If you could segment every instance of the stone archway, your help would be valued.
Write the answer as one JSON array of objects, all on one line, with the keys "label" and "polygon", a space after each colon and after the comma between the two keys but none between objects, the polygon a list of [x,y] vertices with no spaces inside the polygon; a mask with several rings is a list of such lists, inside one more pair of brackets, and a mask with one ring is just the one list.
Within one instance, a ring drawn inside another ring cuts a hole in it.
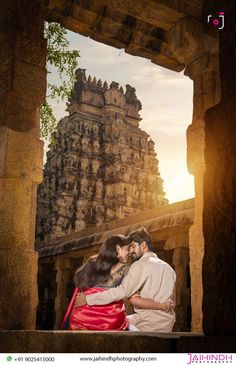
[{"label": "stone archway", "polygon": [[[147,58],[159,65],[178,71],[185,69],[185,74],[194,79],[194,101],[193,120],[187,132],[189,170],[195,177],[195,211],[194,224],[190,233],[190,256],[192,291],[192,331],[202,331],[202,260],[204,252],[204,234],[211,235],[213,227],[208,226],[203,229],[203,211],[205,206],[204,197],[212,201],[212,196],[203,195],[203,178],[206,166],[204,157],[205,141],[205,111],[219,102],[220,94],[217,37],[204,32],[204,24],[201,18],[202,10],[201,3],[195,0],[178,2],[171,0],[160,0],[154,5],[151,0],[141,1],[126,0],[118,2],[114,0],[91,1],[87,3],[81,1],[49,0],[46,8],[42,8],[40,1],[35,0],[31,7],[17,7],[16,2],[10,8],[7,0],[4,1],[6,15],[2,24],[5,55],[1,58],[6,70],[3,87],[2,102],[4,106],[2,113],[1,142],[1,195],[4,211],[1,221],[1,234],[3,242],[1,257],[6,269],[5,277],[1,282],[2,293],[7,287],[17,285],[15,268],[23,288],[19,288],[2,303],[3,312],[7,314],[7,302],[18,300],[19,305],[28,300],[31,304],[30,310],[22,315],[22,323],[18,323],[15,316],[2,320],[1,328],[34,328],[34,309],[37,297],[35,293],[35,272],[36,262],[32,265],[33,243],[33,230],[34,224],[30,224],[35,216],[35,203],[36,185],[41,179],[42,154],[38,134],[39,125],[38,108],[45,95],[45,43],[43,39],[43,20],[58,21],[67,28],[118,48],[125,48],[126,52]],[[10,262],[19,250],[24,260]],[[228,197],[229,206],[233,205],[233,199]],[[15,30],[15,23],[21,29],[20,33]],[[22,266],[27,267],[27,274],[22,270]],[[207,133],[216,133],[209,128]],[[210,207],[204,214],[212,212]],[[7,225],[13,228],[6,230]],[[207,162],[211,164],[210,156]]]}]

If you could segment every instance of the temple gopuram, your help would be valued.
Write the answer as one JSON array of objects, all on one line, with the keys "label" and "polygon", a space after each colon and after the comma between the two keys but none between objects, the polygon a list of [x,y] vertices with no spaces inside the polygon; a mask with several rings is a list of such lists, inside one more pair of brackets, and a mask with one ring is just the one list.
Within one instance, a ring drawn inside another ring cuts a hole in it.
[{"label": "temple gopuram", "polygon": [[160,176],[154,145],[148,134],[139,128],[141,104],[137,98],[134,87],[126,84],[126,92],[114,81],[109,85],[105,82],[87,77],[84,69],[77,69],[76,74],[76,81],[68,105],[69,116],[62,119],[58,124],[55,136],[55,143],[50,146],[44,170],[43,182],[38,188],[37,217],[37,246],[49,244],[52,239],[67,235],[74,231],[79,231],[83,229],[159,207],[168,203],[163,190],[163,181]]},{"label": "temple gopuram", "polygon": [[[87,77],[84,69],[77,69],[76,74],[76,81],[67,106],[68,116],[59,121],[55,135],[55,143],[51,144],[44,170],[44,179],[38,190],[36,241],[36,249],[39,255],[38,278],[39,300],[37,315],[37,329],[59,329],[64,314],[74,289],[74,273],[90,256],[95,254],[110,235],[120,233],[125,235],[142,226],[146,227],[152,236],[155,251],[159,257],[170,264],[177,272],[176,299],[176,308],[177,318],[174,330],[190,331],[191,320],[189,257],[189,229],[193,222],[194,204],[193,199],[169,205],[164,192],[153,142],[148,134],[139,128],[141,104],[136,95],[134,88],[126,84],[126,92],[114,80],[110,85],[95,78]],[[133,309],[126,303],[128,312]]]}]

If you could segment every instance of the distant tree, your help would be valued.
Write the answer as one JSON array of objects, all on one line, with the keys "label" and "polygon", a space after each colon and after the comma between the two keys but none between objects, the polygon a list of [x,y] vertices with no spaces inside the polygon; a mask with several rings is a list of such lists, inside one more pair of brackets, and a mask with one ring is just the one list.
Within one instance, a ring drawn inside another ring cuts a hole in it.
[{"label": "distant tree", "polygon": [[47,40],[47,73],[50,74],[55,71],[59,77],[59,84],[53,84],[48,81],[47,87],[49,92],[44,103],[42,104],[40,112],[40,120],[41,130],[40,128],[41,137],[48,139],[53,143],[54,141],[53,133],[57,123],[55,116],[54,116],[52,107],[50,103],[53,100],[57,100],[58,103],[67,99],[73,86],[75,79],[75,71],[77,67],[77,61],[79,56],[79,52],[75,50],[68,50],[70,41],[66,38],[67,30],[57,23],[49,23],[45,22],[45,30],[44,35]]}]

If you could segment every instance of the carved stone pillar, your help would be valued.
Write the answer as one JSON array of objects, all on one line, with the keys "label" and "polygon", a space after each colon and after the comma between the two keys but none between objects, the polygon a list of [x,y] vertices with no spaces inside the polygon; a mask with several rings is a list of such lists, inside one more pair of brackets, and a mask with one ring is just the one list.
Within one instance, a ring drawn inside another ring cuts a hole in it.
[{"label": "carved stone pillar", "polygon": [[205,159],[204,155],[205,147],[205,114],[206,110],[218,103],[220,96],[220,91],[218,63],[218,55],[207,53],[187,67],[186,72],[194,81],[193,110],[193,115],[192,124],[188,127],[187,134],[187,150],[188,170],[194,175],[195,191],[194,225],[190,228],[189,237],[191,286],[192,320],[192,331],[197,332],[202,332],[202,303],[203,297],[202,274],[202,266],[204,251],[203,218],[203,182],[205,170]]},{"label": "carved stone pillar", "polygon": [[67,297],[66,294],[67,285],[70,277],[70,263],[69,259],[67,259],[59,257],[60,258],[57,258],[55,263],[56,277],[57,289],[55,301],[55,324],[54,328],[56,329],[60,329],[60,326],[62,322],[68,303]]},{"label": "carved stone pillar", "polygon": [[37,256],[34,250],[36,195],[37,184],[42,181],[42,169],[43,145],[39,138],[39,108],[45,96],[46,88],[46,73],[45,69],[46,55],[46,45],[43,35],[43,13],[41,8],[40,1],[11,1],[3,0],[1,4],[0,34],[1,46],[0,60],[1,64],[0,111],[0,251],[1,272],[0,277],[0,329],[35,329],[35,313],[38,299],[37,288]]},{"label": "carved stone pillar", "polygon": [[191,77],[194,82],[193,109],[193,115],[192,124],[188,127],[187,134],[187,152],[188,168],[190,172],[195,178],[195,204],[194,223],[189,232],[190,267],[191,283],[191,291],[192,321],[191,330],[195,332],[202,332],[202,302],[203,298],[202,279],[202,264],[204,252],[203,219],[203,180],[205,169],[204,151],[205,147],[205,113],[208,108],[219,102],[220,94],[218,63],[217,40],[203,33],[203,24],[192,18],[185,18],[169,31],[168,36],[172,51],[179,61],[186,65],[185,74]]},{"label": "carved stone pillar", "polygon": [[[235,46],[236,30],[235,26],[236,14],[235,1],[227,0],[213,5],[225,13],[225,26],[219,33],[221,88],[221,102],[206,112],[206,139],[205,157],[206,169],[204,181],[204,203],[203,216],[204,222],[203,226],[205,241],[205,250],[203,264],[203,286],[204,290],[203,305],[203,325],[205,334],[214,335],[235,335],[236,331],[236,215],[236,76],[235,67],[236,61]],[[205,4],[208,9],[209,2]]]},{"label": "carved stone pillar", "polygon": [[188,307],[190,300],[190,288],[187,287],[187,270],[189,263],[189,252],[188,248],[184,247],[178,247],[174,249],[173,258],[173,263],[175,271],[177,276],[176,289],[176,315],[177,321],[175,325],[176,326],[176,330],[187,331],[189,330],[188,325]]}]

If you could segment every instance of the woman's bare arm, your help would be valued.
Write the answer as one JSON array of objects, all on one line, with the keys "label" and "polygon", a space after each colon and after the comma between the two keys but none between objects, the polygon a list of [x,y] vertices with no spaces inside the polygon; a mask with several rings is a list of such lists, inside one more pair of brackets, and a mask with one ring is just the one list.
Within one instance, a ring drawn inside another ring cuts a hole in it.
[{"label": "woman's bare arm", "polygon": [[142,298],[140,295],[136,294],[129,298],[130,303],[136,308],[139,309],[145,309],[162,310],[166,312],[172,312],[174,308],[174,302],[172,301],[167,301],[163,303],[160,303],[148,298]]}]

